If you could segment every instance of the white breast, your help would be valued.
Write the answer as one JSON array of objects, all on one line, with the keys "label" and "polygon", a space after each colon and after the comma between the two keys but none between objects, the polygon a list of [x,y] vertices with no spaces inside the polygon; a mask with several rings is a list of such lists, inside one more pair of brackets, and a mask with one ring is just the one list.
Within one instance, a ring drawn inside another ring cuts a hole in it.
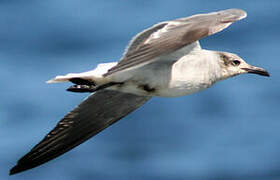
[{"label": "white breast", "polygon": [[177,62],[172,65],[170,80],[167,88],[162,88],[159,92],[159,96],[182,96],[186,95],[202,90],[211,86],[218,80],[221,75],[220,67],[216,55],[213,51],[200,50],[195,52],[193,52],[180,58]]},{"label": "white breast", "polygon": [[[119,91],[143,95],[157,96],[170,97],[187,95],[201,90],[209,87],[219,79],[220,75],[220,67],[217,60],[216,54],[212,51],[198,49],[178,58],[176,55],[167,55],[171,58],[178,59],[177,61],[168,61],[164,59],[156,61],[152,63],[136,68],[116,73],[112,75],[115,80],[122,82],[126,82],[121,86],[112,88]],[[145,89],[154,89],[154,91],[147,91],[142,87],[149,87]]]}]

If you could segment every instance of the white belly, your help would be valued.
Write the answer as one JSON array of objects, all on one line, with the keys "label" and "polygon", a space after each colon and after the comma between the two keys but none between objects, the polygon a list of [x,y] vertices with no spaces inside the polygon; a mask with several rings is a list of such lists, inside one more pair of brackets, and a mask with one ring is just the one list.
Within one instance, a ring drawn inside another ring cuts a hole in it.
[{"label": "white belly", "polygon": [[112,81],[117,82],[124,82],[124,84],[120,86],[112,87],[112,89],[135,94],[141,95],[156,96],[173,97],[178,96],[182,96],[197,92],[201,90],[209,87],[219,79],[220,74],[220,70],[218,65],[216,61],[213,61],[211,57],[201,58],[199,52],[199,58],[196,53],[184,56],[174,62],[169,61],[159,60],[153,63],[148,64],[141,67],[130,70],[123,71],[115,73],[110,77]]},{"label": "white belly", "polygon": [[203,71],[196,71],[190,68],[183,68],[183,73],[181,68],[178,68],[178,64],[176,63],[172,65],[164,64],[160,64],[156,64],[147,66],[133,72],[127,71],[128,72],[123,72],[122,77],[131,77],[123,81],[121,81],[126,83],[119,86],[114,86],[110,88],[112,89],[124,92],[131,93],[139,95],[154,96],[171,97],[182,96],[197,92],[203,89],[210,87],[214,83],[206,75]]},{"label": "white belly", "polygon": [[203,84],[198,85],[190,84],[184,84],[184,86],[170,87],[164,89],[160,89],[157,93],[156,95],[158,96],[167,97],[172,97],[183,96],[191,94],[197,92],[206,88],[211,87],[207,85],[201,85]]},{"label": "white belly", "polygon": [[109,87],[111,88],[110,89],[119,91],[129,93],[146,96],[152,96],[171,97],[183,96],[197,92],[206,88],[210,87],[210,85],[204,84],[185,83],[180,85],[174,86],[169,85],[158,87],[153,87],[152,84],[139,83],[129,82],[124,83],[126,84]]}]

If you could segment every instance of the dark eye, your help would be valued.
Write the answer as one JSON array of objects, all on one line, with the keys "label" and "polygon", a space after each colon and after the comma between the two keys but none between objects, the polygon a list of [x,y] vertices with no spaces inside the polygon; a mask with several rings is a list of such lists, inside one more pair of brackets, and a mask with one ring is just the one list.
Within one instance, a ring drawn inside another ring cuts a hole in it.
[{"label": "dark eye", "polygon": [[237,66],[240,65],[241,62],[238,60],[233,60],[232,63],[233,66]]}]

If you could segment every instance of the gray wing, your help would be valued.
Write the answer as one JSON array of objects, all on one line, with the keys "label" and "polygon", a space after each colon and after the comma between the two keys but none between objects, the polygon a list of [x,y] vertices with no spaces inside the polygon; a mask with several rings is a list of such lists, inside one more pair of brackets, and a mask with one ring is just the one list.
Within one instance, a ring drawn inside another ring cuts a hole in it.
[{"label": "gray wing", "polygon": [[59,156],[77,146],[117,121],[142,105],[151,98],[150,97],[144,96],[139,96],[131,94],[107,90],[101,90],[91,95],[72,111],[67,114],[56,126],[51,132],[44,137],[42,141],[37,144],[34,148],[20,159],[14,167],[10,170],[10,174],[14,174],[33,168],[42,164]]},{"label": "gray wing", "polygon": [[227,10],[219,11],[206,14],[200,14],[165,22],[160,23],[140,33],[133,38],[120,62],[115,66],[108,71],[105,75],[106,76],[119,71],[132,67],[136,65],[153,61],[155,57],[173,52],[202,38],[211,35],[220,31],[224,29],[236,21],[242,19],[246,17],[246,12],[242,10],[238,9],[229,9]]}]

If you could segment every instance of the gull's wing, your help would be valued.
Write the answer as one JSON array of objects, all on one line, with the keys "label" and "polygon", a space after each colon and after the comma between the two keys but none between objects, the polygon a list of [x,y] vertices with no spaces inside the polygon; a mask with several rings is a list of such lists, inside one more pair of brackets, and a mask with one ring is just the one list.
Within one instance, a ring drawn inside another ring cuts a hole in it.
[{"label": "gull's wing", "polygon": [[188,17],[160,23],[140,33],[134,37],[128,46],[124,55],[119,63],[108,71],[105,75],[106,76],[111,74],[139,64],[146,63],[150,61],[153,61],[155,57],[162,55],[171,53],[204,37],[214,34],[224,29],[236,21],[242,19],[246,17],[246,12],[242,10],[238,9],[230,9],[226,10],[205,14],[201,14],[195,15]]},{"label": "gull's wing", "polygon": [[42,164],[59,156],[77,146],[117,121],[142,105],[151,98],[147,96],[139,96],[131,94],[107,90],[101,90],[91,95],[72,111],[67,114],[56,126],[50,133],[46,135],[42,141],[38,143],[35,147],[18,161],[16,166],[10,170],[10,174],[14,174],[33,168]]}]

